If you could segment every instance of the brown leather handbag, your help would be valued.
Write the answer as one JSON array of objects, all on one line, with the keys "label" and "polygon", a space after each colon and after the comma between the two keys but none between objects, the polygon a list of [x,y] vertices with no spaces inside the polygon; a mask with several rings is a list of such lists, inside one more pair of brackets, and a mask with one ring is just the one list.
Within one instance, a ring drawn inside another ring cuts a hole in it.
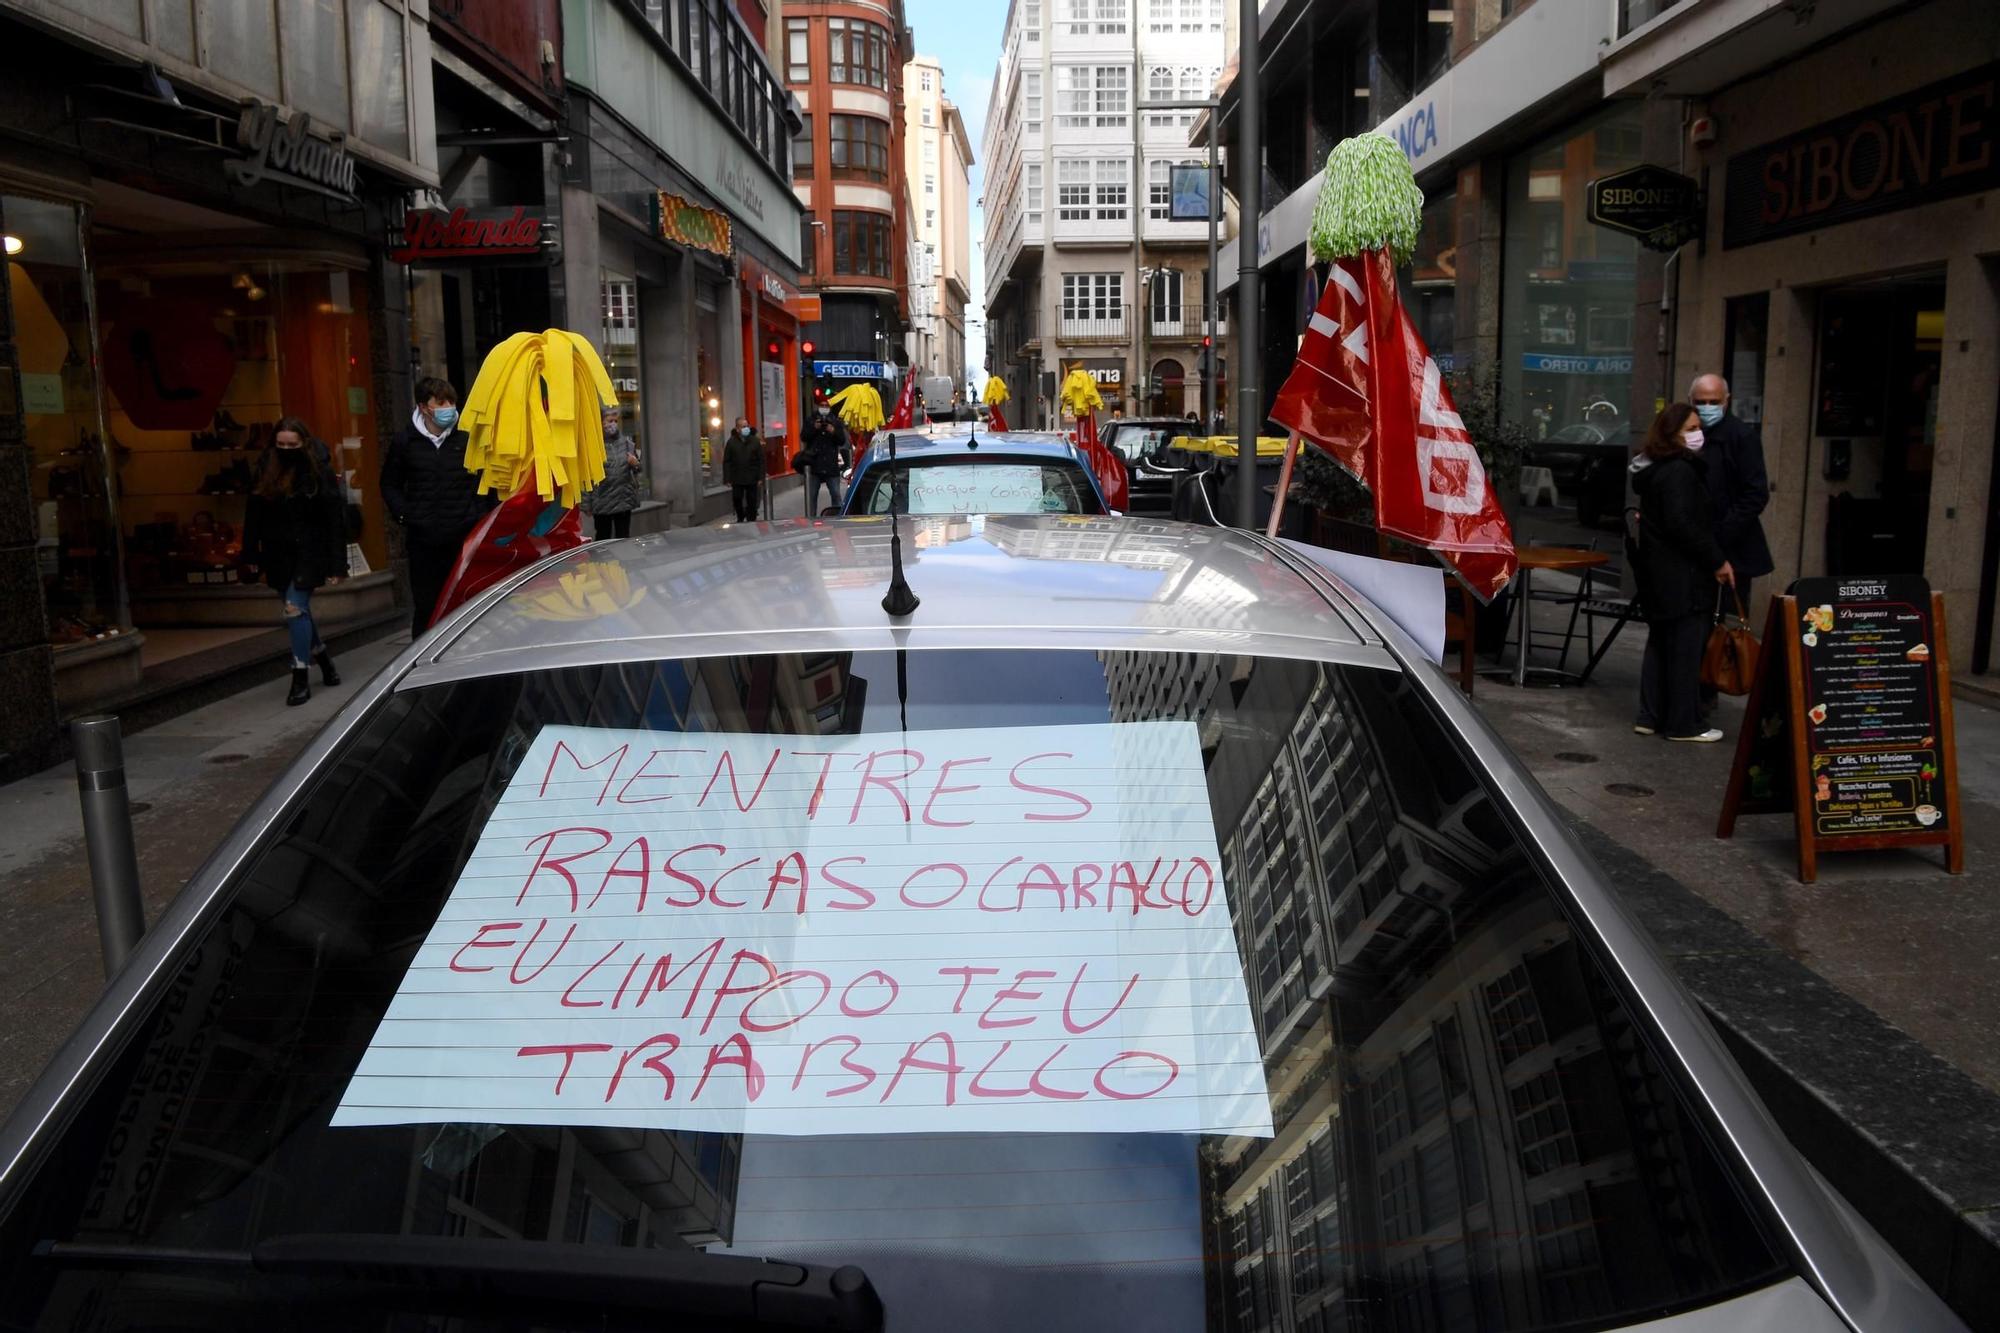
[{"label": "brown leather handbag", "polygon": [[1760,648],[1758,640],[1748,627],[1747,616],[1740,594],[1732,584],[1731,591],[1735,606],[1735,614],[1720,613],[1709,635],[1702,658],[1700,674],[1701,682],[1722,694],[1740,696],[1748,693],[1756,676]]}]

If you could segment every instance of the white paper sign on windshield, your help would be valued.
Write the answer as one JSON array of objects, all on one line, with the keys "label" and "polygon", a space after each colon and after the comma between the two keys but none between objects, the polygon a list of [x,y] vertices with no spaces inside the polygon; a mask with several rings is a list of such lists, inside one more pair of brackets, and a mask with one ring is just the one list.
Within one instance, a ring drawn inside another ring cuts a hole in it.
[{"label": "white paper sign on windshield", "polygon": [[451,1122],[592,1125],[781,1134],[989,1131],[1273,1133],[1265,1078],[1221,872],[1196,727],[1185,720],[1079,726],[934,730],[825,737],[544,727],[513,776],[349,1083],[333,1125]]},{"label": "white paper sign on windshield", "polygon": [[1069,508],[1059,493],[1045,493],[1042,467],[1032,464],[956,464],[913,468],[909,474],[909,512],[918,515],[957,514],[1029,514],[1052,510],[1060,512]]}]

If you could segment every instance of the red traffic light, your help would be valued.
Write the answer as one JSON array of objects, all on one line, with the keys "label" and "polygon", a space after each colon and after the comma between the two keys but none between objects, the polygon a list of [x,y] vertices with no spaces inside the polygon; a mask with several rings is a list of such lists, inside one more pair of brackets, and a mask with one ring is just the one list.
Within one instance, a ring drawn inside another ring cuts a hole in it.
[{"label": "red traffic light", "polygon": [[780,345],[775,339],[767,344],[767,356],[775,360],[780,354]]},{"label": "red traffic light", "polygon": [[816,344],[810,340],[805,340],[800,344],[800,348],[802,356],[809,358],[814,355],[816,348]]},{"label": "red traffic light", "polygon": [[1213,342],[1212,337],[1205,335],[1202,339],[1202,345],[1204,348],[1211,347]]}]

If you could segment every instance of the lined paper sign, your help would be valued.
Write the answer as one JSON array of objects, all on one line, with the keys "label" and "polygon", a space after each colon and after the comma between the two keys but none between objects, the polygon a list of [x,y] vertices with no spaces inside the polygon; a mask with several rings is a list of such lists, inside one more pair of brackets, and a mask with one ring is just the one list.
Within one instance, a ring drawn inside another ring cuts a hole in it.
[{"label": "lined paper sign", "polygon": [[918,515],[962,514],[1029,514],[1051,510],[1060,511],[1068,507],[1059,493],[1045,493],[1041,466],[1030,464],[970,464],[914,468],[909,475],[909,512]]},{"label": "lined paper sign", "polygon": [[333,1125],[453,1122],[591,1125],[784,1134],[970,1131],[1223,1132],[1270,1136],[1270,1106],[1218,856],[1196,728],[1188,721],[813,737],[545,727],[515,773],[360,1062]]}]

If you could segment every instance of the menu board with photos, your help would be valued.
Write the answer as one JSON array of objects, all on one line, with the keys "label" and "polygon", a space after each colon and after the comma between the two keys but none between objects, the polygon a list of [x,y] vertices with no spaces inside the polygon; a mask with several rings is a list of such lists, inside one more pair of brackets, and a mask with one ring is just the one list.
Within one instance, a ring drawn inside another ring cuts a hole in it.
[{"label": "menu board with photos", "polygon": [[1872,579],[1802,578],[1773,603],[1717,835],[1730,837],[1737,814],[1790,811],[1797,822],[1801,880],[1815,879],[1818,851],[1943,844],[1953,873],[1962,866],[1963,831],[1960,825],[1943,604],[1920,576]]}]

